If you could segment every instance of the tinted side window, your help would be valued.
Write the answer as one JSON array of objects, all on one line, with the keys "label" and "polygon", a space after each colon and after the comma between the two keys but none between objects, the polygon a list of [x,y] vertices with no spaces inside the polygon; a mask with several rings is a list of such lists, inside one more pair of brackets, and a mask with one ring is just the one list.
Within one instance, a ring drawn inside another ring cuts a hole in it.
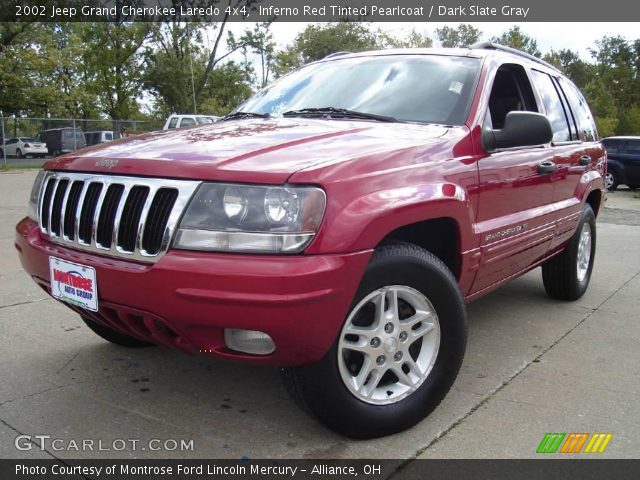
[{"label": "tinted side window", "polygon": [[532,70],[534,80],[538,87],[546,112],[547,116],[550,120],[553,132],[553,142],[563,142],[572,140],[567,117],[562,103],[552,79],[549,75],[535,70]]},{"label": "tinted side window", "polygon": [[613,140],[607,140],[602,142],[608,154],[609,153],[618,153],[620,152],[621,142]]},{"label": "tinted side window", "polygon": [[105,140],[109,141],[112,140],[113,140],[113,134],[110,132],[106,133],[105,134]]},{"label": "tinted side window", "polygon": [[578,124],[578,132],[580,140],[585,141],[594,141],[598,138],[595,122],[591,112],[584,97],[577,87],[565,79],[561,79],[561,85],[564,91],[567,96],[572,110],[576,116],[576,120]]},{"label": "tinted side window", "polygon": [[626,154],[640,155],[640,140],[631,140],[626,143],[625,152]]},{"label": "tinted side window", "polygon": [[183,118],[180,125],[182,127],[191,126],[196,124],[196,122],[194,119],[190,118]]},{"label": "tinted side window", "polygon": [[178,122],[178,118],[177,117],[172,117],[168,126],[168,128],[176,128],[177,122]]}]

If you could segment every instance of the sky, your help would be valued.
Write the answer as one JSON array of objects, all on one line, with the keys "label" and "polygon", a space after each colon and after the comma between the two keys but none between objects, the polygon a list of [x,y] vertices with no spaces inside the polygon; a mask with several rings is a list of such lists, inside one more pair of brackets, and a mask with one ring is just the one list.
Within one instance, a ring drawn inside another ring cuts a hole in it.
[{"label": "sky", "polygon": [[[545,53],[550,50],[570,49],[577,52],[587,61],[590,57],[588,48],[592,47],[595,41],[606,35],[621,35],[631,40],[640,38],[640,22],[592,23],[537,22],[518,23],[522,31],[535,38],[541,51]],[[376,26],[383,30],[401,37],[414,28],[420,33],[428,32],[433,38],[436,29],[446,25],[454,27],[459,23],[413,22],[380,22],[371,24],[375,30]],[[283,47],[292,42],[297,34],[303,30],[309,24],[302,22],[275,22],[272,26],[273,36],[279,47]],[[487,22],[478,22],[472,24],[483,32],[481,40],[488,40],[493,36],[497,36],[511,27],[513,23]],[[246,28],[252,28],[254,24],[244,23],[230,23],[230,29],[235,33],[241,34]]]}]

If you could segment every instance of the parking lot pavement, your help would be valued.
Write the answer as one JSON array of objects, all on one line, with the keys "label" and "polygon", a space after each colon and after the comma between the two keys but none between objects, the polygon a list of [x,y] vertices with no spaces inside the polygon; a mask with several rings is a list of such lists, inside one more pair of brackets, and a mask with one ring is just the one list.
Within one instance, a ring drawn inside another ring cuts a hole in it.
[{"label": "parking lot pavement", "polygon": [[[350,441],[327,430],[302,413],[289,398],[275,369],[228,363],[155,348],[131,350],[107,344],[84,327],[79,317],[48,297],[21,270],[13,244],[13,225],[23,216],[35,171],[0,172],[0,247],[5,251],[0,260],[0,457],[115,458],[179,457],[210,458],[393,458],[532,457],[545,432],[612,432],[614,436],[605,454],[605,458],[637,457],[640,437],[640,358],[637,345],[640,334],[637,309],[640,277],[640,201],[624,190],[611,195],[598,224],[598,251],[590,290],[580,301],[565,304],[545,297],[539,268],[469,306],[469,344],[463,368],[451,392],[432,416],[407,432],[372,441]],[[62,441],[44,450],[18,451],[13,440],[19,435],[49,435]],[[150,439],[193,441],[193,451],[152,451],[146,447]],[[127,440],[125,451],[79,451],[65,447],[89,438],[107,449],[122,445],[113,440]],[[622,224],[618,210],[625,210],[629,224]],[[135,451],[130,440],[140,440]]]}]

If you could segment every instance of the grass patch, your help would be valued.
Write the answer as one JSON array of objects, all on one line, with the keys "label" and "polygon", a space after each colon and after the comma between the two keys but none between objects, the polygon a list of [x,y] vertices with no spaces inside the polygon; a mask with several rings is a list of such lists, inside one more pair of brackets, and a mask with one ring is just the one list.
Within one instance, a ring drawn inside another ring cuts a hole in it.
[{"label": "grass patch", "polygon": [[37,169],[41,168],[43,166],[39,163],[31,163],[29,164],[0,164],[0,172],[6,172],[14,170]]}]

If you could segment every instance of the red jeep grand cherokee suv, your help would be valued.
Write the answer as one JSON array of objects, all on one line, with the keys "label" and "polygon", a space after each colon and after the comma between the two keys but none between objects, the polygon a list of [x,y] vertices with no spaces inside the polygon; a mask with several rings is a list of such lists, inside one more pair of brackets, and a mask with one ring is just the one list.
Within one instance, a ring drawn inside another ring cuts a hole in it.
[{"label": "red jeep grand cherokee suv", "polygon": [[26,272],[43,288],[83,317],[88,326],[105,340],[131,347],[158,344],[197,354],[282,367],[286,385],[305,408],[332,429],[351,437],[368,438],[398,432],[415,424],[436,408],[454,381],[464,356],[466,337],[465,303],[542,264],[545,288],[551,297],[575,301],[588,288],[595,252],[595,219],[602,201],[606,160],[588,106],[578,89],[557,70],[532,56],[491,44],[479,44],[470,49],[385,51],[333,55],[280,78],[216,124],[151,134],[86,149],[49,162],[34,184],[28,217],[18,223],[16,245]]}]

